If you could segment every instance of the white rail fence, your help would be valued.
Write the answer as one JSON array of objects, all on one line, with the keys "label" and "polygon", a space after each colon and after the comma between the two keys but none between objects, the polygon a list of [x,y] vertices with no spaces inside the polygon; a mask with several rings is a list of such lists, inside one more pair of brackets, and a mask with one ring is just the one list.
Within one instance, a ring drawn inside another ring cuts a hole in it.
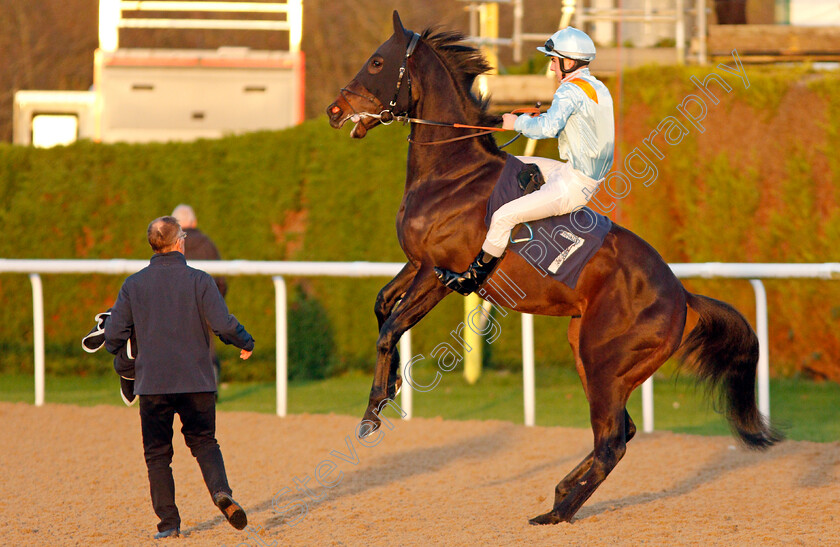
[{"label": "white rail fence", "polygon": [[[402,268],[404,263],[338,262],[233,261],[190,261],[190,265],[212,274],[233,275],[271,276],[275,285],[276,307],[276,399],[278,416],[285,416],[287,411],[287,331],[286,318],[287,300],[284,276],[301,277],[394,277]],[[763,263],[682,263],[669,265],[679,278],[715,279],[745,279],[750,281],[756,300],[756,330],[759,340],[760,352],[757,375],[759,410],[767,417],[770,413],[767,296],[761,279],[840,279],[840,263]],[[132,274],[148,265],[148,261],[120,259],[102,260],[56,260],[0,259],[0,273],[20,273],[29,275],[33,293],[35,406],[43,406],[45,373],[43,294],[40,274],[104,274],[121,275]],[[530,426],[535,424],[535,386],[533,320],[529,314],[522,314],[522,331],[524,423]],[[642,385],[643,430],[650,433],[654,427],[652,378]],[[411,359],[410,330],[400,340],[401,368]],[[407,387],[401,391],[401,404],[408,420],[411,416],[412,390]]]}]

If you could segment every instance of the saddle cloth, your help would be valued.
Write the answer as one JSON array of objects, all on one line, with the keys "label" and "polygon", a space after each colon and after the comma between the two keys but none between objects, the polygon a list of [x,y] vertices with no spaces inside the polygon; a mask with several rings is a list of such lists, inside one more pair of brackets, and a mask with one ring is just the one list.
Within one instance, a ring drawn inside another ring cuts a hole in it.
[{"label": "saddle cloth", "polygon": [[[114,369],[120,377],[120,391],[122,399],[127,406],[131,406],[138,400],[134,392],[135,372],[135,361],[137,354],[137,341],[133,328],[130,337],[114,358]],[[98,313],[94,318],[96,324],[82,340],[83,349],[89,353],[94,353],[103,347],[105,343],[105,325],[111,315],[111,307],[104,312]]]},{"label": "saddle cloth", "polygon": [[[601,246],[606,235],[612,227],[612,221],[607,217],[585,207],[575,213],[551,217],[527,223],[530,227],[520,223],[512,232],[512,241],[507,248],[521,256],[543,276],[549,276],[573,289],[583,268]],[[506,203],[524,195],[517,179],[518,174],[525,164],[508,153],[507,160],[488,202],[485,223],[489,227],[492,215],[497,209]]]}]

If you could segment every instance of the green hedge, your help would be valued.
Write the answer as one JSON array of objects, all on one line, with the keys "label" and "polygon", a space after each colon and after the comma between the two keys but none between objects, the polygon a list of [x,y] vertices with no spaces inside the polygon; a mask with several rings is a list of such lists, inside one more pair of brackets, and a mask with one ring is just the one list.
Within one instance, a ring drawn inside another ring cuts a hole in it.
[{"label": "green hedge", "polygon": [[[681,143],[664,151],[667,158],[656,162],[660,175],[651,187],[637,186],[621,204],[620,220],[650,242],[670,262],[840,262],[840,163],[836,149],[840,124],[839,74],[811,72],[806,66],[796,69],[745,67],[750,84],[747,89],[738,78],[715,69],[733,87],[729,94],[710,86],[721,102],[716,106],[706,99],[708,111],[703,135],[686,123],[692,133]],[[771,365],[777,373],[790,374],[799,372],[840,381],[840,341],[836,335],[840,313],[840,285],[822,281],[766,281],[769,303]],[[664,116],[677,116],[676,106],[686,95],[699,93],[688,77],[692,74],[701,79],[714,68],[706,67],[672,71],[648,68],[627,77],[624,97],[626,129],[620,150],[626,155],[635,147],[644,147],[642,141]],[[754,318],[754,300],[747,281],[691,281],[685,282],[689,289],[732,302],[750,318]],[[668,90],[657,98],[653,90]]]},{"label": "green hedge", "polygon": [[[82,143],[46,150],[0,145],[0,256],[12,258],[149,258],[144,229],[152,218],[169,213],[180,202],[193,204],[201,229],[213,238],[225,259],[271,260],[404,261],[394,229],[405,173],[407,128],[395,126],[375,128],[362,142],[349,139],[348,129],[333,131],[322,117],[292,129],[186,143],[133,145]],[[836,92],[839,78],[802,71],[774,71],[747,67],[750,89],[738,88],[738,78],[721,73],[734,89],[708,110],[705,134],[693,131],[659,163],[657,181],[648,187],[637,184],[611,215],[652,243],[668,261],[838,261],[840,161],[829,143],[838,143],[840,104]],[[295,378],[316,378],[354,368],[371,369],[375,355],[376,323],[372,310],[375,295],[387,279],[290,279],[290,371]],[[840,361],[838,289],[832,284],[816,282],[769,282],[773,366],[782,373],[804,370],[835,378]],[[123,278],[116,276],[44,276],[48,370],[55,373],[97,373],[111,370],[108,356],[82,354],[79,343],[97,312],[111,305]],[[620,90],[608,82],[623,104],[617,160],[630,153],[685,96],[697,92],[688,76],[704,77],[713,68],[656,68],[626,73]],[[273,378],[275,312],[272,282],[266,277],[230,277],[229,306],[258,340],[254,359],[238,364],[234,350],[222,347],[226,378]],[[0,372],[31,371],[31,292],[26,275],[0,275]],[[414,351],[426,354],[463,319],[463,298],[450,296],[413,330]],[[571,363],[563,319],[539,317],[536,322],[538,363]],[[484,357],[490,367],[519,367],[519,319],[512,314],[501,321],[504,334]],[[731,301],[752,318],[752,296],[745,282],[687,282],[691,289]],[[555,141],[540,141],[537,154],[556,158]],[[525,144],[522,138],[510,150],[521,154]]]}]

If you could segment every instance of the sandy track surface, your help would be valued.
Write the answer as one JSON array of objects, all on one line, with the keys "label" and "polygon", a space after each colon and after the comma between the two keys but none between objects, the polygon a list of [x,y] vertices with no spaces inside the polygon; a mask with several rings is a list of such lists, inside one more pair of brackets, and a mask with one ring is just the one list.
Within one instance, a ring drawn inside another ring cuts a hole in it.
[{"label": "sandy track surface", "polygon": [[[394,420],[375,446],[367,447],[354,438],[355,416],[299,415],[284,418],[252,413],[219,413],[218,434],[235,498],[247,509],[250,527],[241,533],[228,525],[211,502],[196,464],[177,431],[173,466],[184,537],[163,542],[179,545],[642,545],[762,545],[779,544],[840,545],[840,443],[786,442],[764,453],[747,452],[728,437],[702,437],[664,433],[639,436],[629,444],[626,457],[578,514],[575,523],[544,527],[529,526],[528,519],[551,508],[554,485],[592,448],[589,430],[521,426],[499,421],[454,422],[435,419]],[[0,403],[0,512],[0,543],[7,545],[162,545],[152,539],[157,521],[150,504],[137,409]],[[296,490],[295,481],[309,489],[308,498]],[[331,488],[318,484],[316,474]]]}]

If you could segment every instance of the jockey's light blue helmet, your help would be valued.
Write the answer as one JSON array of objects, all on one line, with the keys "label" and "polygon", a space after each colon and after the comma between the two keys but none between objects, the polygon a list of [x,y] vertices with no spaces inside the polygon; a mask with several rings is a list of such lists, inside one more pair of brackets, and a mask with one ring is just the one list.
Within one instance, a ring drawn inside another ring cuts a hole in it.
[{"label": "jockey's light blue helmet", "polygon": [[552,56],[588,62],[594,60],[596,55],[596,49],[593,41],[585,32],[570,26],[569,26],[554,33],[546,42],[544,47],[535,48],[547,56]]}]

